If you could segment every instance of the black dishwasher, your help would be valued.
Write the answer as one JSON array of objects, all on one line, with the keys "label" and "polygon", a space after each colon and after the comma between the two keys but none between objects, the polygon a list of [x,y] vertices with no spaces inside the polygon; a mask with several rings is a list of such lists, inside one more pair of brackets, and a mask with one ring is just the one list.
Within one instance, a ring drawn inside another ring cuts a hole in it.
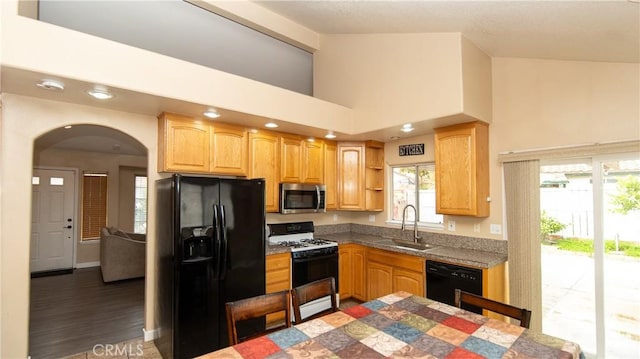
[{"label": "black dishwasher", "polygon": [[[455,305],[455,288],[475,294],[482,295],[482,270],[427,260],[426,263],[426,284],[427,298],[451,305]],[[477,313],[482,314],[482,309],[478,307],[463,304],[461,308]]]}]

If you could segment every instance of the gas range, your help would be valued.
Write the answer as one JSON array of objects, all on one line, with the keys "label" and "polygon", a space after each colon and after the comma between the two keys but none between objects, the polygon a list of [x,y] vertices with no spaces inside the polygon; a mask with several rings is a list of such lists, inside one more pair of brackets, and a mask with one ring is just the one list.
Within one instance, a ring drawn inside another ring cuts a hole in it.
[{"label": "gas range", "polygon": [[305,251],[324,252],[328,251],[314,251],[327,248],[337,247],[337,243],[321,239],[314,238],[314,229],[313,222],[295,222],[293,223],[287,223],[269,224],[270,235],[268,240],[271,245],[277,245],[291,248],[292,253]]},{"label": "gas range", "polygon": [[[336,286],[339,293],[339,261],[338,244],[330,241],[314,238],[314,227],[313,222],[306,222],[282,223],[268,225],[269,232],[268,241],[270,245],[280,245],[291,249],[291,285],[293,288],[332,276],[335,280]],[[300,310],[303,318],[330,307],[329,296],[301,305]]]}]

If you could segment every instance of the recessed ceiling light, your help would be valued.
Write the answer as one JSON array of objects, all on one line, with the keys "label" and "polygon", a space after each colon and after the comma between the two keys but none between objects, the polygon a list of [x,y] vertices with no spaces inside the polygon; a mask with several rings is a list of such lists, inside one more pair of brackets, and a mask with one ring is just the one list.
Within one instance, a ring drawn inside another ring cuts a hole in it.
[{"label": "recessed ceiling light", "polygon": [[409,123],[402,125],[401,131],[406,132],[410,132],[414,130],[413,125]]},{"label": "recessed ceiling light", "polygon": [[203,115],[209,118],[213,119],[217,118],[221,116],[217,111],[218,110],[213,109],[209,109],[204,112],[203,111]]},{"label": "recessed ceiling light", "polygon": [[63,91],[64,89],[64,84],[61,82],[54,80],[45,79],[36,84],[38,87],[46,90],[53,91]]},{"label": "recessed ceiling light", "polygon": [[69,129],[73,127],[70,125],[66,125],[68,126],[64,126],[64,129]]},{"label": "recessed ceiling light", "polygon": [[108,91],[109,90],[104,87],[100,86],[96,86],[92,89],[87,91],[88,94],[93,97],[99,100],[106,100],[110,99],[114,97],[114,95]]},{"label": "recessed ceiling light", "polygon": [[324,137],[328,139],[335,139],[336,137],[336,136],[332,131],[328,131],[328,132]]},{"label": "recessed ceiling light", "polygon": [[391,136],[389,139],[393,141],[395,140],[399,140],[401,138],[397,136]]},{"label": "recessed ceiling light", "polygon": [[265,127],[270,128],[277,128],[278,126],[277,124],[273,122],[268,122],[270,123],[266,123],[265,126]]}]

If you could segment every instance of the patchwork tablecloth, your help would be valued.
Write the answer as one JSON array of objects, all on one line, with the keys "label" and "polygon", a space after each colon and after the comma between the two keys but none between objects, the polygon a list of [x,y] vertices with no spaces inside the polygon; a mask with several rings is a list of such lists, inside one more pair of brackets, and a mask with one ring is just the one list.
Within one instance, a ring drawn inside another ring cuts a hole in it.
[{"label": "patchwork tablecloth", "polygon": [[218,358],[269,359],[286,358],[431,358],[572,358],[576,359],[582,356],[579,345],[561,339],[530,331],[518,326],[489,318],[422,297],[403,292],[398,292],[320,318],[204,355],[206,359]]}]

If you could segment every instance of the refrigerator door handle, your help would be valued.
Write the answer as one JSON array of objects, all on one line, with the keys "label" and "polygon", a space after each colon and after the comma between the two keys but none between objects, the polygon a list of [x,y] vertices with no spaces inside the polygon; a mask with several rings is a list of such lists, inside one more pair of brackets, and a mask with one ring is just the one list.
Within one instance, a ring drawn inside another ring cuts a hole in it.
[{"label": "refrigerator door handle", "polygon": [[219,216],[219,212],[218,205],[213,205],[213,241],[215,257],[214,256],[215,261],[213,267],[214,272],[213,274],[215,279],[220,278],[220,274],[221,250],[221,241],[220,228],[221,228]]},{"label": "refrigerator door handle", "polygon": [[221,227],[220,231],[221,233],[222,249],[221,254],[220,279],[225,279],[227,271],[228,249],[228,239],[226,235],[226,220],[225,207],[222,205],[220,205],[220,221]]}]

